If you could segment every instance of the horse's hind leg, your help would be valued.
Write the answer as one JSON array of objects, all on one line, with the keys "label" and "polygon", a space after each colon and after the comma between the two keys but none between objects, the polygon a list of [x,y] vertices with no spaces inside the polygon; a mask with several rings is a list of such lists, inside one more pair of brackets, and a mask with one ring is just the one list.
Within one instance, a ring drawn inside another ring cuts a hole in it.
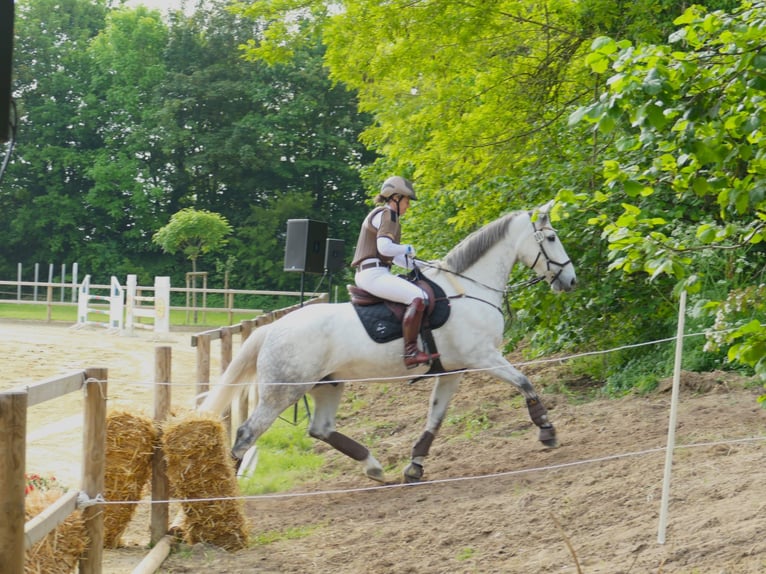
[{"label": "horse's hind leg", "polygon": [[380,464],[365,446],[345,435],[335,431],[336,415],[344,387],[344,382],[322,383],[312,389],[311,394],[315,401],[314,410],[309,427],[309,435],[325,442],[340,452],[355,460],[363,463],[366,476],[374,480],[383,482],[385,477],[383,470]]},{"label": "horse's hind leg", "polygon": [[257,405],[246,421],[241,424],[237,430],[235,443],[232,449],[232,455],[237,461],[241,461],[247,451],[264,432],[269,429],[282,412],[295,403],[311,388],[311,384],[267,384],[259,384]]},{"label": "horse's hind leg", "polygon": [[430,450],[431,445],[443,421],[452,398],[458,389],[462,375],[457,373],[452,375],[443,375],[438,378],[433,388],[430,400],[427,425],[425,430],[413,447],[410,464],[404,469],[404,481],[408,483],[420,482],[423,475],[423,463]]}]

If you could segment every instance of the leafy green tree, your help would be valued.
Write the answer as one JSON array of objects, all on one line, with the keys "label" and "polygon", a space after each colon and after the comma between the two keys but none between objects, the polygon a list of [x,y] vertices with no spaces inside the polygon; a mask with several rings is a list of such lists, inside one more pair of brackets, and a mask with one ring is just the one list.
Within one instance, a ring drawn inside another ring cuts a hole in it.
[{"label": "leafy green tree", "polygon": [[[239,47],[252,37],[253,24],[212,5],[188,18],[178,16],[171,20],[165,66],[170,72],[157,89],[158,102],[147,140],[160,142],[158,169],[174,195],[172,205],[177,208],[189,205],[221,213],[234,225],[238,234],[229,247],[238,264],[231,274],[233,285],[295,288],[299,277],[282,272],[286,222],[275,217],[319,219],[328,222],[330,236],[346,240],[348,246],[365,209],[366,193],[360,181],[359,167],[374,158],[358,140],[358,135],[370,120],[356,110],[356,98],[342,86],[333,86],[323,68],[323,49],[318,40],[297,51],[294,60],[275,66],[243,60]],[[284,211],[281,206],[294,206]]]},{"label": "leafy green tree", "polygon": [[167,199],[166,186],[153,176],[152,161],[156,142],[147,137],[146,124],[150,121],[156,86],[167,74],[162,55],[167,43],[168,32],[159,12],[140,8],[112,10],[108,15],[105,28],[93,39],[88,50],[92,63],[87,104],[81,111],[83,121],[96,126],[102,143],[89,159],[88,173],[93,184],[83,191],[83,207],[94,220],[109,223],[97,230],[93,240],[111,251],[121,252],[125,260],[121,265],[142,268],[152,252],[151,231],[166,221]]},{"label": "leafy green tree", "polygon": [[78,262],[85,267],[98,256],[90,241],[104,223],[90,218],[81,207],[82,192],[92,185],[89,169],[91,153],[102,144],[95,125],[82,120],[81,111],[87,102],[90,62],[87,52],[89,43],[103,29],[107,10],[103,1],[77,0],[26,0],[16,3],[13,92],[18,105],[19,115],[18,141],[0,192],[0,266],[8,276],[17,262]]},{"label": "leafy green tree", "polygon": [[757,326],[764,313],[759,304],[741,305],[741,299],[758,295],[750,286],[762,283],[766,261],[763,244],[766,221],[766,155],[763,147],[766,112],[763,96],[766,85],[764,2],[746,2],[733,14],[693,6],[675,21],[680,28],[670,36],[668,44],[638,46],[604,37],[597,39],[587,60],[594,73],[608,75],[605,92],[595,101],[572,114],[572,122],[583,120],[593,123],[601,138],[609,138],[610,143],[603,166],[604,187],[588,199],[587,205],[597,213],[588,223],[601,229],[609,245],[610,268],[627,274],[645,272],[650,278],[670,277],[691,293],[698,293],[698,306],[716,311],[728,307],[723,301],[739,301],[736,309],[750,308],[751,314],[723,313],[719,318],[730,316],[735,330],[726,339],[735,343],[728,355],[766,374],[764,363],[764,329]]},{"label": "leafy green tree", "polygon": [[169,223],[157,231],[152,238],[153,242],[162,248],[164,252],[174,254],[180,251],[192,262],[192,272],[197,273],[197,259],[202,255],[218,250],[226,245],[228,235],[232,232],[232,228],[226,218],[217,213],[189,208],[185,208],[171,216]]}]

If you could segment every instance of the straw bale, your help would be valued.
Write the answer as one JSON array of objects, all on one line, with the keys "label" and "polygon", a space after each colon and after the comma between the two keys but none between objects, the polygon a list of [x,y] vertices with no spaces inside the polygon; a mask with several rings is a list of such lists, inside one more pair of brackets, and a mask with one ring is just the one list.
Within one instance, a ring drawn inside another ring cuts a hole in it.
[{"label": "straw bale", "polygon": [[[151,475],[152,456],[157,439],[157,432],[153,421],[146,416],[122,411],[116,411],[108,414],[106,421],[106,462],[104,486],[104,495],[107,501],[136,501],[141,499],[143,490]],[[119,546],[121,536],[129,524],[136,510],[137,504],[109,504],[104,507],[104,548],[115,548]]]},{"label": "straw bale", "polygon": [[221,421],[208,414],[192,412],[169,419],[163,427],[162,444],[167,462],[167,474],[176,496],[181,499],[222,499],[209,501],[183,502],[184,522],[182,527],[185,541],[190,544],[207,543],[229,550],[239,550],[247,545],[247,528],[241,500],[231,500],[240,495],[233,462],[229,453],[229,443],[226,431]]},{"label": "straw bale", "polygon": [[[88,546],[88,537],[81,511],[77,510],[32,547],[25,552],[24,574],[71,574],[77,566],[80,559]],[[63,489],[54,487],[49,490],[34,490],[26,495],[25,504],[25,512],[27,521],[33,518],[53,503],[65,493]]]}]

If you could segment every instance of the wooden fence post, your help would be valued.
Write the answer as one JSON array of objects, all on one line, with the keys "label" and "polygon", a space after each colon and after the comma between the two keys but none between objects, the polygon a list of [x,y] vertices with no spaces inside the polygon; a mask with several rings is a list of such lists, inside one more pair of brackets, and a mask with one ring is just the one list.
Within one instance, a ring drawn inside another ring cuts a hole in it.
[{"label": "wooden fence post", "polygon": [[[197,376],[196,391],[197,395],[209,391],[210,375],[210,345],[211,339],[209,335],[201,335],[197,337]],[[197,404],[201,403],[201,399],[197,399]]]},{"label": "wooden fence post", "polygon": [[[223,374],[231,362],[233,354],[233,342],[232,331],[230,327],[221,327],[220,331],[221,349],[221,374]],[[231,437],[232,407],[230,404],[223,413],[223,422],[228,436]]]},{"label": "wooden fence post", "polygon": [[25,485],[27,392],[10,392],[0,394],[0,514],[3,518],[0,522],[0,562],[3,574],[23,574],[25,557]]},{"label": "wooden fence post", "polygon": [[[151,498],[153,502],[151,508],[150,540],[152,545],[156,544],[167,534],[169,526],[169,506],[167,502],[156,503],[153,501],[168,501],[170,494],[170,490],[166,470],[166,463],[160,440],[153,450],[152,469]],[[154,420],[161,432],[161,424],[169,415],[171,404],[171,347],[167,346],[160,346],[155,349],[155,379],[154,408]]]},{"label": "wooden fence post", "polygon": [[[248,418],[249,414],[249,402],[250,390],[238,394],[238,412],[240,424]],[[253,320],[244,320],[241,324],[241,344],[243,344],[249,337],[252,333],[255,321]]]},{"label": "wooden fence post", "polygon": [[[91,500],[103,494],[104,487],[106,437],[106,421],[107,369],[99,368],[90,368],[85,371],[85,387],[82,489]],[[83,516],[90,544],[79,564],[79,574],[101,574],[102,570],[104,535],[103,509],[99,503],[83,508]]]}]

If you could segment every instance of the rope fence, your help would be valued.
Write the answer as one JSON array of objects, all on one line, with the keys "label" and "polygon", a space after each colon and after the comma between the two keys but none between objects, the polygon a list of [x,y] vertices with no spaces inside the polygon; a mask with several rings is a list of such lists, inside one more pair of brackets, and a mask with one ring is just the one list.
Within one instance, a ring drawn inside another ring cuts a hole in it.
[{"label": "rope fence", "polygon": [[[554,363],[561,363],[585,357],[603,355],[630,349],[676,341],[678,336],[663,338],[645,342],[624,345],[604,350],[589,351],[545,359],[535,359],[514,363],[514,367],[523,367]],[[408,382],[415,378],[419,379],[438,378],[446,373],[428,373],[420,375],[410,375],[374,377],[351,379],[344,379],[344,383],[391,382]],[[158,382],[150,381],[146,382],[136,381],[128,384],[151,387],[159,385],[167,385],[179,387],[197,387],[198,383]],[[328,381],[283,382],[276,381],[261,383],[265,385],[290,385],[323,384]],[[466,369],[461,369],[459,373],[475,373],[490,372],[503,368],[502,366]],[[683,335],[684,340],[691,337],[705,336],[710,333],[722,333],[729,332],[736,329],[729,329],[725,330],[692,333]],[[230,386],[250,386],[254,382],[234,383]]]},{"label": "rope fence", "polygon": [[[235,497],[225,497],[182,499],[152,500],[118,501],[98,501],[105,505],[114,504],[164,504],[206,502],[233,500],[251,501],[313,497],[329,495],[348,494],[407,488],[418,488],[453,483],[501,478],[541,472],[554,471],[581,466],[666,452],[667,447],[657,447],[648,449],[550,465],[481,475],[437,479],[413,483],[391,484],[365,487],[293,493],[280,493],[260,495],[246,495]],[[680,445],[676,445],[675,449],[688,449],[736,444],[754,443],[760,441],[766,441],[766,436],[760,436]]]}]

